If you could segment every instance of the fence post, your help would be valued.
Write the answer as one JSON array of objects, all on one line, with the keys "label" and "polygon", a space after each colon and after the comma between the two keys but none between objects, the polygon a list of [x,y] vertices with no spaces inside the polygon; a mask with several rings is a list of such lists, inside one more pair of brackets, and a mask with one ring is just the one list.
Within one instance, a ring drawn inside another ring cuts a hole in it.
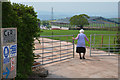
[{"label": "fence post", "polygon": [[94,34],[94,46],[95,44],[95,35],[97,34]]},{"label": "fence post", "polygon": [[103,34],[102,36],[101,45],[101,49],[103,45]]},{"label": "fence post", "polygon": [[115,46],[116,39],[114,36],[114,44]]},{"label": "fence post", "polygon": [[91,36],[93,35],[90,35],[90,58],[91,56],[91,46],[92,42],[91,41]]},{"label": "fence post", "polygon": [[109,36],[109,56],[110,54],[110,34]]}]

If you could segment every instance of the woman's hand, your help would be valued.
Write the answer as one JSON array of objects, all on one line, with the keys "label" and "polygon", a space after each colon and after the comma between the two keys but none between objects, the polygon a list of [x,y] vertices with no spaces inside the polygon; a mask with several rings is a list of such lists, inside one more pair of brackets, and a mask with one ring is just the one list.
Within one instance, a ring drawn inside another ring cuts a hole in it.
[{"label": "woman's hand", "polygon": [[74,37],[71,38],[74,40]]},{"label": "woman's hand", "polygon": [[88,43],[90,44],[89,40]]},{"label": "woman's hand", "polygon": [[86,47],[89,48],[89,46]]}]

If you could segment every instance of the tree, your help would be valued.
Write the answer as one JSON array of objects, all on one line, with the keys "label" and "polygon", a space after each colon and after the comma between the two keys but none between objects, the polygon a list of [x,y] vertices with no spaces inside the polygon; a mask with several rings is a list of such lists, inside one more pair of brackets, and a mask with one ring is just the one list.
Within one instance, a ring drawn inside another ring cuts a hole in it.
[{"label": "tree", "polygon": [[20,22],[18,18],[19,18],[16,13],[13,9],[11,3],[9,2],[2,2],[2,27],[5,28],[11,27],[15,27],[19,26],[19,22]]},{"label": "tree", "polygon": [[89,24],[88,20],[89,16],[85,14],[79,14],[81,15],[76,15],[70,18],[70,20],[69,20],[71,25],[74,25],[80,27],[82,30],[84,25],[89,25]]},{"label": "tree", "polygon": [[46,26],[50,31],[51,26],[52,25],[48,25]]},{"label": "tree", "polygon": [[40,29],[41,21],[41,20],[38,20],[38,26]]},{"label": "tree", "polygon": [[38,25],[38,21],[40,21],[37,17],[36,12],[35,12],[33,7],[31,6],[29,6],[21,4],[14,3],[12,4],[9,2],[5,2],[3,3],[2,4],[2,27],[5,28],[12,27],[16,27],[17,29],[17,78],[23,78],[27,77],[31,72],[32,74],[32,68],[31,68],[33,65],[34,59],[34,55],[33,51],[34,47],[34,38],[37,37],[38,34],[36,34],[40,31]]},{"label": "tree", "polygon": [[[32,70],[31,68],[33,64],[34,60],[33,47],[34,49],[34,37],[36,37],[38,32],[39,32],[39,30],[38,23],[39,19],[37,19],[37,15],[36,15],[37,13],[35,12],[33,7],[31,6],[24,5],[22,4],[17,4],[15,3],[11,6],[13,6],[13,9],[17,14],[19,18],[20,22],[20,26],[16,27],[18,28],[18,48],[21,48],[18,51],[18,73],[23,74],[23,73],[28,75],[30,74]],[[17,76],[21,77],[20,75]],[[22,75],[23,77],[25,76],[23,75]],[[20,63],[22,64],[19,64]]]},{"label": "tree", "polygon": [[43,26],[45,26],[49,25],[49,21],[42,21]]}]

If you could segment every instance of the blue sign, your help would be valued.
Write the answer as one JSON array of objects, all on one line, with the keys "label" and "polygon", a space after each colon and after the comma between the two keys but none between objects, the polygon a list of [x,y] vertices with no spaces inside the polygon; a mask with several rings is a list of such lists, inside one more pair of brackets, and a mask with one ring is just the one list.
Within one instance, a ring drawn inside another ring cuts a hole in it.
[{"label": "blue sign", "polygon": [[17,45],[11,45],[10,48],[10,57],[16,56],[17,54]]},{"label": "blue sign", "polygon": [[3,56],[4,61],[3,62],[4,64],[9,63],[9,47],[7,46],[6,45],[3,49],[3,54],[4,58]]},{"label": "blue sign", "polygon": [[[3,74],[4,76],[5,74],[7,79],[10,73],[10,70],[6,67],[7,72],[4,72]],[[6,74],[7,74],[8,75],[6,75]]]}]

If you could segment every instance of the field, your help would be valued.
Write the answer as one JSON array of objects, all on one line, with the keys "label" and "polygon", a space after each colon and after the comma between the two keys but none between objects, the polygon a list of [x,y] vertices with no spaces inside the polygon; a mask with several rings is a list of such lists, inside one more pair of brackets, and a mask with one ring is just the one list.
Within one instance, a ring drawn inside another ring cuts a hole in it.
[{"label": "field", "polygon": [[[90,26],[95,27],[97,28],[98,27],[108,27],[106,28],[111,27],[118,27],[118,24],[99,24],[95,23],[97,24],[93,23],[95,24],[91,24],[84,26],[87,27],[92,27]],[[64,25],[56,24],[55,26],[68,27],[76,27],[68,24]]]},{"label": "field", "polygon": [[[42,36],[51,35],[74,35],[74,37],[78,36],[76,35],[79,34],[79,30],[41,30],[41,33],[38,33]],[[117,31],[99,31],[95,30],[97,31],[93,30],[85,30],[84,35],[85,33],[88,38],[90,41],[90,35],[92,34],[117,34]],[[96,44],[101,44],[102,40],[102,36],[95,36],[95,41],[93,36],[92,38],[92,42],[94,40]],[[51,39],[55,39],[60,40],[58,39],[62,40],[66,40],[66,39],[70,41],[71,43],[72,41],[72,37],[65,37],[67,38],[63,37],[59,38],[61,37],[54,37]],[[109,36],[105,36],[103,35],[103,44],[109,44],[109,40],[108,42],[109,39]],[[116,38],[117,40],[116,36],[111,36],[110,39],[110,44],[116,44]],[[91,46],[87,43],[86,41],[86,46]],[[109,46],[103,45],[104,47],[108,47]],[[77,42],[77,40],[75,40],[75,45]],[[112,46],[110,47],[114,47],[116,46]],[[94,47],[96,47],[95,45]]]},{"label": "field", "polygon": [[[40,30],[43,31],[39,34],[42,36],[45,35],[73,35],[77,36],[78,33],[79,35],[79,30]],[[99,31],[95,30],[97,31],[93,30],[85,30],[85,32],[83,32],[87,35],[85,36],[90,36],[90,34],[116,34],[118,32],[116,31]],[[53,33],[54,34],[52,34],[52,33]]]}]

